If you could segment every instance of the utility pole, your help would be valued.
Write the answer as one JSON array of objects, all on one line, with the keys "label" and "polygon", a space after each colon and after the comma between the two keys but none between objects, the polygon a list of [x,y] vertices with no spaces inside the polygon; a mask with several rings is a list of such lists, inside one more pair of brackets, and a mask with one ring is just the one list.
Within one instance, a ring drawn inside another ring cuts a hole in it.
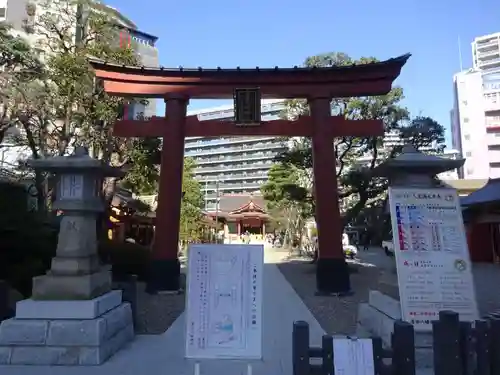
[{"label": "utility pole", "polygon": [[216,205],[215,210],[216,208],[215,216],[216,234],[217,234],[216,238],[218,239],[218,233],[219,209],[219,199],[220,201],[219,194],[219,181],[217,178],[216,183]]},{"label": "utility pole", "polygon": [[205,187],[204,198],[205,202],[204,206],[205,208],[205,212],[209,211],[208,210],[208,178],[207,176],[205,179]]}]

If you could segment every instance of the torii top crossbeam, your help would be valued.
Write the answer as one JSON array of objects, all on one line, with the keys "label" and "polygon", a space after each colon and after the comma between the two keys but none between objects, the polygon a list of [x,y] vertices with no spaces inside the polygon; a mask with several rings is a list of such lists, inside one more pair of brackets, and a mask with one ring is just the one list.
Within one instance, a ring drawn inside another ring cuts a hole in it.
[{"label": "torii top crossbeam", "polygon": [[410,54],[380,62],[336,67],[286,68],[224,69],[220,68],[212,69],[199,68],[195,69],[138,67],[118,65],[96,60],[91,61],[97,77],[103,79],[105,91],[111,95],[152,98],[163,98],[174,95],[192,99],[215,99],[232,98],[235,87],[259,87],[263,98],[308,98],[313,94],[318,97],[348,97],[382,95],[387,94],[391,89],[392,83],[399,75]]}]

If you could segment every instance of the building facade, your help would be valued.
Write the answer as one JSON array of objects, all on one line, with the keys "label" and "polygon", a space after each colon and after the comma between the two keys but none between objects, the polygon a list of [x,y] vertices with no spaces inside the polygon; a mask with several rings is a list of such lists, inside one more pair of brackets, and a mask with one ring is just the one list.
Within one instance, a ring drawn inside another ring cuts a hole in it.
[{"label": "building facade", "polygon": [[483,70],[500,69],[500,32],[475,38],[472,43],[473,65],[474,70]]},{"label": "building facade", "polygon": [[[195,177],[201,184],[205,197],[206,211],[215,211],[218,197],[229,194],[259,194],[261,186],[266,183],[268,172],[274,162],[275,157],[287,148],[287,144],[278,138],[269,136],[260,136],[258,137],[221,137],[207,138],[197,137],[187,138],[185,144],[185,156],[193,158],[197,165],[195,172]],[[197,115],[200,121],[218,119],[222,121],[232,120],[234,116],[234,110],[232,105],[187,112],[189,115]],[[284,108],[284,100],[262,100],[261,111],[263,121],[278,119]]]},{"label": "building facade", "polygon": [[[94,1],[92,11],[105,13],[116,30],[116,44],[124,48],[133,48],[139,60],[142,65],[155,67],[159,66],[159,55],[156,43],[158,38],[139,29],[136,24],[116,9],[108,6],[99,1]],[[41,37],[37,32],[37,18],[47,9],[40,6],[48,0],[0,0],[0,22],[4,21],[11,25],[13,34],[24,38],[36,48]],[[0,168],[16,168],[19,160],[24,160],[30,156],[29,150],[25,147],[15,146],[11,139],[23,131],[19,129],[11,129],[0,147]],[[123,117],[130,118],[150,117],[156,115],[156,100],[145,101],[138,99],[132,99],[124,108]],[[70,14],[61,16],[61,23],[74,22],[75,38],[78,33],[76,21],[76,6],[74,15]],[[53,0],[48,11],[56,12],[62,0]],[[31,33],[26,33],[26,27],[32,25]],[[41,50],[41,58],[43,62],[44,55]]]},{"label": "building facade", "polygon": [[[133,48],[136,53],[141,65],[152,67],[159,67],[159,55],[156,47],[157,37],[140,30],[134,22],[124,15],[117,9],[106,5],[103,1],[94,0],[92,3],[92,11],[106,14],[117,28],[117,42],[120,46]],[[15,34],[22,36],[35,45],[39,38],[36,28],[37,19],[45,9],[45,4],[50,4],[49,12],[57,12],[59,6],[66,6],[60,3],[68,1],[66,0],[55,0],[48,2],[45,0],[0,0],[0,22],[4,21],[11,25]],[[124,116],[128,118],[133,118],[150,117],[156,115],[156,100],[151,100],[147,101],[136,99],[138,100],[132,100],[125,110]],[[65,15],[61,17],[61,23],[66,23],[74,19],[75,39],[78,34],[78,29],[76,23],[76,15],[77,9],[75,5],[75,16],[70,15]],[[26,29],[32,27],[32,34],[25,33]],[[89,10],[82,10],[84,15]]]},{"label": "building facade", "polygon": [[484,179],[500,177],[500,32],[475,38],[472,44],[473,68],[453,75],[453,87],[454,97],[453,108],[450,114],[452,143],[453,147],[459,151],[466,160],[465,164],[460,172],[460,177],[467,179]]}]

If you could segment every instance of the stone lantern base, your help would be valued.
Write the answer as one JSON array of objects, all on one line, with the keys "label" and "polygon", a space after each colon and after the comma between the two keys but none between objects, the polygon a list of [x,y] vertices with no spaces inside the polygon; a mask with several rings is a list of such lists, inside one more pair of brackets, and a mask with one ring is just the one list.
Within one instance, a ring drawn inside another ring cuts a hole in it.
[{"label": "stone lantern base", "polygon": [[[367,303],[360,303],[358,307],[357,329],[356,333],[358,337],[381,337],[384,347],[388,348],[392,348],[392,335],[394,328],[394,321],[402,319],[400,301],[380,292],[372,289],[369,293],[369,299]],[[418,368],[431,368],[433,365],[432,349],[433,341],[431,332],[421,332],[417,331],[415,334],[415,356]]]},{"label": "stone lantern base", "polygon": [[104,362],[134,338],[133,318],[130,304],[122,302],[122,291],[112,291],[91,300],[71,301],[42,301],[29,299],[17,302],[15,318],[3,321],[0,326],[0,365],[74,365],[79,366],[98,365]]}]

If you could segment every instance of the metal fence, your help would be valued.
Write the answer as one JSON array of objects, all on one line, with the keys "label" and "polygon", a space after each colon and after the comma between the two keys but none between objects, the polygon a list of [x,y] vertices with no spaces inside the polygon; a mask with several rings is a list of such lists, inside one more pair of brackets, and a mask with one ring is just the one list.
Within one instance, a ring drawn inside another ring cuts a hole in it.
[{"label": "metal fence", "polygon": [[[432,323],[434,375],[500,375],[500,314],[492,314],[485,319],[472,322],[460,322],[458,314],[450,311],[441,311],[438,320]],[[372,341],[375,375],[414,375],[418,373],[415,358],[415,335],[414,328],[410,323],[395,320],[392,338],[392,348],[383,348],[381,338],[375,337],[371,338]],[[333,337],[328,335],[322,336],[322,347],[309,347],[309,325],[305,321],[294,322],[293,331],[293,375],[335,375],[334,362]],[[320,359],[319,363],[311,363],[311,359]]]}]

